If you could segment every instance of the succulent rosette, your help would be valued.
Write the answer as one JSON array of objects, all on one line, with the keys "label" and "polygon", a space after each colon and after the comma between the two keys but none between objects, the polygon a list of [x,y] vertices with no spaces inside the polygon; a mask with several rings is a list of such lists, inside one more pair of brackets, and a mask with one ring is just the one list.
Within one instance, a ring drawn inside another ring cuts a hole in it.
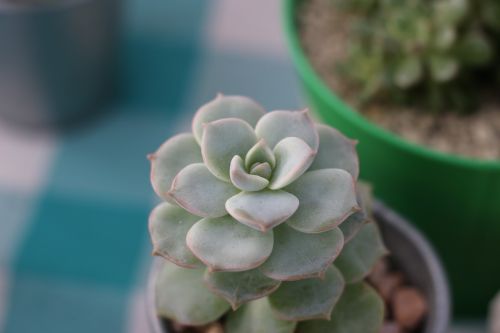
[{"label": "succulent rosette", "polygon": [[[228,317],[226,328],[228,332],[249,332],[248,325],[251,321],[256,333],[259,327],[266,332],[294,332],[298,321],[313,319],[333,319],[307,321],[307,331],[321,331],[325,322],[341,326],[353,316],[345,311],[352,307],[367,308],[365,322],[373,328],[382,322],[383,305],[374,291],[362,282],[375,262],[385,253],[376,225],[368,222],[366,215],[358,203],[356,192],[358,161],[354,143],[329,126],[315,124],[307,111],[274,111],[266,113],[260,105],[246,97],[220,95],[197,111],[192,124],[192,133],[179,134],[166,141],[150,158],[152,164],[151,179],[154,190],[165,201],[154,209],[150,217],[150,232],[155,253],[176,265],[166,264],[158,277],[157,292],[157,306],[159,314],[183,324],[201,325],[217,319],[233,308]],[[339,312],[337,322],[333,320],[335,311]]]}]

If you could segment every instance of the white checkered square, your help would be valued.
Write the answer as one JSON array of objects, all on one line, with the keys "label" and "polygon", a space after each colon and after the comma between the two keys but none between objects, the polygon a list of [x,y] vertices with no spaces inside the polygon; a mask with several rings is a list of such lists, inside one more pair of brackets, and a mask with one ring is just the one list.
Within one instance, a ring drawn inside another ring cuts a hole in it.
[{"label": "white checkered square", "polygon": [[280,1],[276,0],[217,0],[213,2],[208,20],[206,42],[208,47],[222,51],[244,54],[254,54],[285,58],[287,53],[282,30],[281,25]]},{"label": "white checkered square", "polygon": [[33,193],[37,192],[43,184],[52,162],[56,146],[56,140],[52,135],[40,132],[36,133],[31,132],[10,126],[0,120],[0,186],[14,189],[27,193]]}]

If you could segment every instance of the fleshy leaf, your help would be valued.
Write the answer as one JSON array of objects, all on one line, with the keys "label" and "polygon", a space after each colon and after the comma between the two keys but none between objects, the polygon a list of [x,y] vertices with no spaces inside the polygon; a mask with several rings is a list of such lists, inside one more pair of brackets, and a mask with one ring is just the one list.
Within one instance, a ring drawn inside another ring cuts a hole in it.
[{"label": "fleshy leaf", "polygon": [[274,149],[274,154],[276,158],[276,165],[272,177],[270,181],[269,188],[274,190],[282,188],[290,184],[302,175],[310,166],[315,156],[316,152],[310,148],[308,144],[299,138],[293,137],[288,137],[277,143]]},{"label": "fleshy leaf", "polygon": [[430,71],[432,78],[438,82],[445,82],[449,81],[455,77],[458,73],[460,67],[457,59],[453,58],[449,56],[441,55],[436,55],[429,59],[429,65]]},{"label": "fleshy leaf", "polygon": [[200,148],[197,143],[193,135],[189,133],[184,133],[175,136],[166,141],[156,152],[148,156],[151,161],[151,182],[154,190],[160,197],[172,203],[176,203],[168,194],[173,180],[180,170],[192,163],[198,163],[203,161]]},{"label": "fleshy leaf", "polygon": [[270,148],[274,148],[277,143],[283,139],[289,137],[298,137],[307,143],[313,150],[317,150],[319,143],[319,138],[314,123],[311,118],[308,111],[304,110],[305,111],[276,111],[270,112],[263,116],[258,122],[255,128],[258,137],[264,139]]},{"label": "fleshy leaf", "polygon": [[257,141],[254,131],[245,121],[233,118],[219,120],[206,124],[202,139],[201,147],[203,160],[210,171],[218,178],[225,181],[229,181],[229,173],[231,161],[235,155],[241,156],[245,156],[248,151]]},{"label": "fleshy leaf", "polygon": [[204,266],[190,251],[186,244],[186,235],[188,231],[199,219],[199,217],[192,215],[180,207],[164,202],[153,209],[149,219],[149,229],[153,245],[153,254],[161,256],[178,265],[188,268],[199,268]]},{"label": "fleshy leaf", "polygon": [[359,173],[359,163],[358,156],[355,149],[356,141],[350,140],[338,131],[330,126],[320,124],[316,125],[320,140],[318,152],[309,170],[314,170],[334,168],[342,169],[348,171],[357,180]]},{"label": "fleshy leaf", "polygon": [[275,164],[275,159],[274,155],[272,151],[263,139],[261,139],[247,152],[245,159],[245,166],[248,170],[256,163],[260,163],[267,162],[274,168]]},{"label": "fleshy leaf", "polygon": [[455,25],[466,17],[469,10],[469,0],[441,0],[433,2],[435,14],[439,19],[439,23],[446,24]]},{"label": "fleshy leaf", "polygon": [[297,333],[323,333],[327,332],[344,333],[376,333],[380,332],[384,316],[384,303],[380,297],[372,287],[365,283],[361,282],[353,285],[348,285],[342,295],[339,301],[335,306],[331,316],[331,320],[316,320],[303,322],[298,325]]},{"label": "fleshy leaf", "polygon": [[193,253],[213,271],[242,271],[252,269],[260,265],[268,258],[271,253],[273,245],[273,232],[262,233],[239,223],[230,216],[226,216],[221,218],[207,218],[203,219],[194,225],[189,231],[187,235],[187,244]]},{"label": "fleshy leaf", "polygon": [[264,297],[276,290],[279,286],[281,282],[272,279],[262,274],[258,269],[257,269],[240,272],[211,272],[207,271],[204,278],[207,285],[213,292],[226,299],[232,306],[235,311],[241,304],[260,298]]},{"label": "fleshy leaf", "polygon": [[321,233],[315,234],[308,234],[302,233],[284,224],[279,227],[274,229],[274,245],[272,254],[268,259],[260,268],[264,274],[274,279],[291,281],[315,277],[320,278],[339,254],[343,246],[343,236],[341,231],[337,228]]},{"label": "fleshy leaf", "polygon": [[380,233],[376,224],[374,222],[365,224],[355,237],[347,244],[346,244],[339,257],[336,259],[335,264],[341,271],[347,283],[354,283],[362,280],[367,277],[378,260],[385,256],[388,252],[383,243]]},{"label": "fleshy leaf", "polygon": [[254,127],[259,119],[264,115],[265,111],[260,105],[251,99],[243,96],[224,96],[219,94],[215,99],[202,106],[197,112],[193,120],[192,128],[195,138],[201,144],[203,131],[203,124],[209,123],[220,119],[229,118],[237,118],[245,121],[252,127]]},{"label": "fleshy leaf", "polygon": [[188,325],[203,325],[216,320],[230,309],[230,305],[222,298],[214,294],[206,288],[203,282],[204,269],[186,269],[167,262],[165,262],[157,277],[155,288],[155,302],[158,315],[162,316],[181,324]]},{"label": "fleshy leaf", "polygon": [[225,333],[293,333],[297,322],[280,320],[273,316],[268,298],[261,298],[261,299],[248,303],[235,312],[229,313],[225,326]]},{"label": "fleshy leaf", "polygon": [[349,216],[345,221],[341,223],[339,227],[342,232],[344,236],[344,240],[345,244],[346,244],[352,240],[365,224],[369,221],[364,211],[358,211]]},{"label": "fleshy leaf", "polygon": [[195,163],[187,166],[175,177],[169,195],[175,199],[178,204],[191,213],[203,217],[218,217],[226,215],[225,204],[226,200],[239,192],[232,184],[221,181],[214,176],[203,163]]},{"label": "fleshy leaf", "polygon": [[335,228],[337,226],[353,213],[360,210],[356,198],[353,178],[347,171],[340,169],[320,169],[322,170],[309,171],[285,189],[287,191],[293,194],[299,199],[300,205],[298,209],[295,213],[287,222],[290,226],[300,231],[308,233],[314,233],[321,232]]},{"label": "fleshy leaf", "polygon": [[331,265],[326,271],[324,279],[309,279],[290,282],[283,282],[277,290],[269,296],[269,298],[273,311],[277,317],[283,320],[288,320],[297,321],[313,319],[330,319],[330,315],[334,306],[340,297],[344,289],[345,283],[343,278],[339,270]]},{"label": "fleshy leaf", "polygon": [[230,177],[232,184],[238,188],[243,191],[258,191],[264,189],[269,183],[269,181],[261,176],[250,174],[245,170],[244,165],[244,161],[240,156],[236,155],[232,159],[230,167]]},{"label": "fleshy leaf", "polygon": [[226,203],[226,209],[230,215],[240,222],[254,229],[264,232],[278,225],[288,219],[297,209],[299,205],[299,200],[293,195],[287,192],[280,190],[276,191],[267,190],[258,192],[242,192],[230,198]]},{"label": "fleshy leaf", "polygon": [[406,89],[418,83],[422,78],[424,74],[424,70],[422,62],[420,58],[416,56],[410,57],[404,59],[396,66],[393,79],[395,83],[399,88]]},{"label": "fleshy leaf", "polygon": [[272,169],[269,163],[267,162],[263,163],[258,163],[254,164],[250,171],[251,174],[258,175],[268,180],[272,173]]},{"label": "fleshy leaf", "polygon": [[465,35],[459,46],[459,55],[461,61],[468,65],[475,66],[479,66],[487,64],[493,57],[495,53],[490,41],[485,33],[478,30],[472,30]]}]

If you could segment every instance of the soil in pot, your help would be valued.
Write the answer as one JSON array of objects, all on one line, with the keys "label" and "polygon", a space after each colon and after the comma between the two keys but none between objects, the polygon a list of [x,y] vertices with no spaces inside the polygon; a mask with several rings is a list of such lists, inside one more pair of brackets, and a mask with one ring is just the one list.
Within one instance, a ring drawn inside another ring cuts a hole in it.
[{"label": "soil in pot", "polygon": [[[403,273],[397,266],[390,256],[380,260],[372,272],[367,281],[377,290],[384,300],[386,307],[386,318],[380,333],[418,333],[422,331],[423,324],[425,320],[428,309],[427,302],[422,293],[415,287],[409,284],[408,280]],[[172,333],[224,333],[224,317],[220,321],[200,327],[190,327],[167,321],[163,323]]]},{"label": "soil in pot", "polygon": [[[485,93],[479,108],[475,113],[465,115],[453,111],[434,113],[415,107],[378,103],[373,102],[356,108],[360,110],[368,119],[408,140],[424,145],[437,150],[477,158],[494,160],[500,158],[500,95]],[[339,12],[331,0],[304,0],[297,13],[297,20],[301,42],[304,50],[315,70],[330,88],[351,105],[356,106],[356,90],[340,78],[337,68],[339,63],[346,57],[346,52],[349,41],[350,17],[343,12]]]}]

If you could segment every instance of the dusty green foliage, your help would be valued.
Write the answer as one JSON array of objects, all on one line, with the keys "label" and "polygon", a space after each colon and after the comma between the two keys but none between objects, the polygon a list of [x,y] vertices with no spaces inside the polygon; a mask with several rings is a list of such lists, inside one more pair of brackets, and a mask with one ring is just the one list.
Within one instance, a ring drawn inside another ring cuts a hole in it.
[{"label": "dusty green foliage", "polygon": [[352,26],[347,59],[339,67],[340,74],[362,91],[359,97],[361,103],[375,100],[414,104],[434,110],[448,110],[452,109],[462,111],[472,110],[477,104],[481,87],[498,83],[500,44],[500,2],[496,0],[334,0],[338,10],[342,10],[352,17]]},{"label": "dusty green foliage", "polygon": [[[376,262],[386,252],[376,225],[370,222],[369,213],[363,210],[368,200],[359,200],[357,192],[358,161],[354,142],[328,126],[314,124],[307,111],[274,111],[266,113],[257,103],[245,97],[221,95],[199,109],[193,120],[193,133],[180,134],[166,141],[150,158],[152,165],[151,180],[156,193],[166,201],[152,211],[149,224],[154,253],[177,265],[166,264],[157,282],[157,308],[160,315],[184,324],[201,325],[227,315],[226,332],[239,333],[243,332],[290,333],[296,329],[297,323],[304,320],[321,321],[332,319],[332,311],[343,314],[350,301],[337,304],[351,284],[361,282]],[[368,332],[376,332],[379,325],[374,325],[374,320],[382,319],[382,311],[366,310],[376,315],[365,324],[357,324]],[[334,322],[347,325],[358,318],[355,313]],[[376,298],[369,289],[359,289],[360,297]]]}]

